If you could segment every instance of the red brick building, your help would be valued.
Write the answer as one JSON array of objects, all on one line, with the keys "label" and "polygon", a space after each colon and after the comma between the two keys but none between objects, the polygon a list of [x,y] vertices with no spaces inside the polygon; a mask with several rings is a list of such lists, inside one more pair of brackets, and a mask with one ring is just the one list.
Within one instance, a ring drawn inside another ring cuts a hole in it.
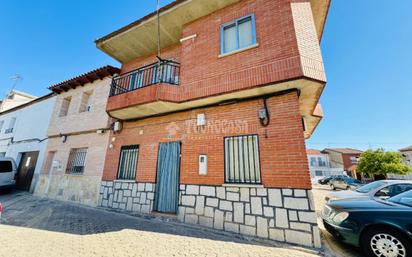
[{"label": "red brick building", "polygon": [[111,135],[103,176],[100,204],[105,207],[125,209],[138,212],[158,212],[175,213],[181,221],[247,235],[318,247],[321,243],[311,196],[311,185],[304,140],[310,136],[321,119],[322,111],[318,101],[326,82],[322,59],[319,45],[330,1],[258,0],[191,0],[178,0],[160,9],[160,60],[157,56],[157,18],[154,12],[96,41],[97,47],[123,64],[121,74],[113,79],[107,110],[110,116],[118,120]]}]

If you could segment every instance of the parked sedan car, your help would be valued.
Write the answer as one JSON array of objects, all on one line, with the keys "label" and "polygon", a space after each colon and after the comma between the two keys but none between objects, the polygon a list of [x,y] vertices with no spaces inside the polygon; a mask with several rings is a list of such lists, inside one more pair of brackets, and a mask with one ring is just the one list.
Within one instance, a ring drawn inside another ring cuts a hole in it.
[{"label": "parked sedan car", "polygon": [[348,244],[359,247],[369,256],[380,257],[412,257],[412,189],[386,200],[377,198],[371,199],[348,199],[329,202],[324,208],[321,214],[325,228],[336,238]]},{"label": "parked sedan car", "polygon": [[360,181],[347,176],[343,176],[345,177],[339,177],[332,179],[329,183],[332,190],[341,189],[347,190],[351,189],[355,189],[361,186],[362,184]]},{"label": "parked sedan car", "polygon": [[331,175],[333,176],[328,176],[318,180],[318,183],[322,185],[326,185],[327,184],[332,180],[339,177],[349,177],[345,175]]},{"label": "parked sedan car", "polygon": [[17,167],[15,162],[13,158],[3,157],[4,158],[0,158],[0,188],[10,188],[14,186],[16,182],[15,177],[17,171]]},{"label": "parked sedan car", "polygon": [[376,197],[383,199],[387,199],[405,191],[412,190],[412,181],[408,180],[378,180],[380,181],[375,181],[368,184],[362,186],[354,190],[348,190],[336,192],[332,192],[328,194],[325,198],[326,201],[353,198],[361,198],[368,199]]}]

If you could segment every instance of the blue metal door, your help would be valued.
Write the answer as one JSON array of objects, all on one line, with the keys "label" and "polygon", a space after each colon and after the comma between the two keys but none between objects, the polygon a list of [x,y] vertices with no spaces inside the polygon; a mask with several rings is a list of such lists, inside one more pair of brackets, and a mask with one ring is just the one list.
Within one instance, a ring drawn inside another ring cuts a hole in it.
[{"label": "blue metal door", "polygon": [[178,207],[179,185],[180,163],[180,142],[168,142],[166,143],[160,143],[159,148],[157,166],[157,178],[156,187],[155,206],[155,210],[160,212],[171,213],[176,213]]}]

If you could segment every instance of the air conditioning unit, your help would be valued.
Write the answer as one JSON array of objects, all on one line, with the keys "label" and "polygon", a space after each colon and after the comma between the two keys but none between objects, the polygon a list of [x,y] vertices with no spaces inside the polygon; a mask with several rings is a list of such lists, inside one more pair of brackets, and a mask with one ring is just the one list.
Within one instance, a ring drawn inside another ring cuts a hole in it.
[{"label": "air conditioning unit", "polygon": [[122,130],[122,123],[120,121],[116,121],[113,125],[113,130],[114,132],[118,132]]}]

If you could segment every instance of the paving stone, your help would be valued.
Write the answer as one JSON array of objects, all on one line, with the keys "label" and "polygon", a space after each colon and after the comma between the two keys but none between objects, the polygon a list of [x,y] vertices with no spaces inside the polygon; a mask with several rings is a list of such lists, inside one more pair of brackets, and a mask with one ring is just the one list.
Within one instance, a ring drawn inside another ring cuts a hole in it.
[{"label": "paving stone", "polygon": [[239,192],[239,188],[237,187],[226,187],[226,191],[229,192]]},{"label": "paving stone", "polygon": [[223,229],[224,217],[224,212],[217,209],[215,210],[214,227],[215,229],[219,229],[221,230]]},{"label": "paving stone", "polygon": [[233,209],[232,202],[223,200],[220,200],[219,209],[228,211],[232,211]]},{"label": "paving stone", "polygon": [[285,196],[292,196],[293,194],[293,189],[282,189],[282,194]]},{"label": "paving stone", "polygon": [[306,231],[311,232],[311,225],[307,223],[295,222],[290,222],[289,224],[291,229],[298,230]]},{"label": "paving stone", "polygon": [[234,204],[233,202],[234,208],[234,212],[233,210],[234,216],[234,222],[241,223],[245,222],[244,221],[244,205],[243,203],[235,202]]},{"label": "paving stone", "polygon": [[137,188],[139,192],[145,191],[145,187],[144,183],[138,183],[138,188]]},{"label": "paving stone", "polygon": [[151,183],[146,183],[146,191],[149,192],[153,192],[154,191],[153,187],[154,188],[153,184]]},{"label": "paving stone", "polygon": [[197,224],[198,222],[199,217],[197,215],[187,214],[189,215],[185,215],[185,222],[191,224]]},{"label": "paving stone", "polygon": [[288,220],[287,211],[286,209],[276,208],[275,213],[276,219],[275,217],[276,227],[283,228],[287,228],[289,227]]},{"label": "paving stone", "polygon": [[284,200],[284,207],[290,209],[305,210],[309,210],[308,199],[304,198],[297,198],[289,197],[285,197]]},{"label": "paving stone", "polygon": [[250,201],[249,196],[250,198],[250,193],[248,192],[250,192],[249,188],[240,188],[240,201],[247,202],[248,202]]},{"label": "paving stone", "polygon": [[213,228],[213,218],[206,217],[200,216],[199,219],[199,225],[201,225],[207,227]]},{"label": "paving stone", "polygon": [[226,199],[230,201],[238,202],[240,198],[239,193],[231,192],[227,192]]},{"label": "paving stone", "polygon": [[206,200],[206,205],[209,206],[214,207],[218,207],[219,199],[215,198],[211,198],[207,197]]},{"label": "paving stone", "polygon": [[314,247],[319,248],[321,248],[322,247],[321,242],[320,232],[318,227],[316,226],[314,226],[313,229],[313,233]]},{"label": "paving stone", "polygon": [[217,187],[216,190],[216,196],[220,199],[226,199],[226,191],[225,187]]},{"label": "paving stone", "polygon": [[197,185],[187,185],[186,188],[186,194],[189,195],[198,195],[199,193],[199,186]]},{"label": "paving stone", "polygon": [[179,206],[178,209],[178,214],[177,212],[178,216],[178,220],[182,222],[184,222],[185,211],[185,207],[181,206]]},{"label": "paving stone", "polygon": [[317,217],[315,212],[309,212],[299,211],[299,221],[303,222],[312,223],[316,224],[317,222]]},{"label": "paving stone", "polygon": [[203,196],[197,196],[196,202],[195,213],[198,215],[202,215],[204,214],[205,202],[205,197]]},{"label": "paving stone", "polygon": [[294,196],[297,197],[306,197],[306,190],[302,189],[294,189]]},{"label": "paving stone", "polygon": [[240,234],[242,234],[250,236],[256,236],[256,227],[248,226],[244,225],[240,225],[239,228],[240,230]]},{"label": "paving stone", "polygon": [[273,207],[263,207],[264,209],[264,216],[269,217],[274,217],[274,211]]},{"label": "paving stone", "polygon": [[258,217],[257,218],[257,235],[258,237],[267,238],[268,236],[268,222],[266,218]]},{"label": "paving stone", "polygon": [[251,215],[245,215],[245,225],[252,226],[256,226],[256,217]]},{"label": "paving stone", "polygon": [[260,197],[251,197],[251,212],[252,214],[261,215],[263,214],[262,206],[262,202]]},{"label": "paving stone", "polygon": [[182,205],[194,207],[195,205],[195,200],[196,200],[195,196],[189,196],[185,195],[183,196],[182,197]]},{"label": "paving stone", "polygon": [[258,188],[256,189],[257,193],[257,196],[267,196],[267,189],[263,188]]},{"label": "paving stone", "polygon": [[232,212],[226,212],[225,215],[225,221],[230,222],[234,221],[233,220],[233,216]]},{"label": "paving stone", "polygon": [[268,189],[268,193],[269,203],[267,203],[271,206],[280,207],[282,207],[282,199],[281,190],[279,189]]},{"label": "paving stone", "polygon": [[285,238],[286,242],[303,245],[310,247],[312,247],[312,235],[309,233],[299,231],[291,230],[285,230]]},{"label": "paving stone", "polygon": [[214,197],[216,196],[215,187],[209,186],[200,186],[200,193],[201,195]]},{"label": "paving stone", "polygon": [[214,215],[214,208],[210,207],[205,207],[204,215],[207,217],[213,217]]},{"label": "paving stone", "polygon": [[269,228],[269,238],[273,240],[281,241],[281,242],[285,241],[284,231],[280,229]]},{"label": "paving stone", "polygon": [[292,221],[298,221],[297,211],[289,210],[289,220]]},{"label": "paving stone", "polygon": [[232,223],[228,222],[225,222],[224,226],[224,230],[230,232],[239,233],[239,224]]}]

